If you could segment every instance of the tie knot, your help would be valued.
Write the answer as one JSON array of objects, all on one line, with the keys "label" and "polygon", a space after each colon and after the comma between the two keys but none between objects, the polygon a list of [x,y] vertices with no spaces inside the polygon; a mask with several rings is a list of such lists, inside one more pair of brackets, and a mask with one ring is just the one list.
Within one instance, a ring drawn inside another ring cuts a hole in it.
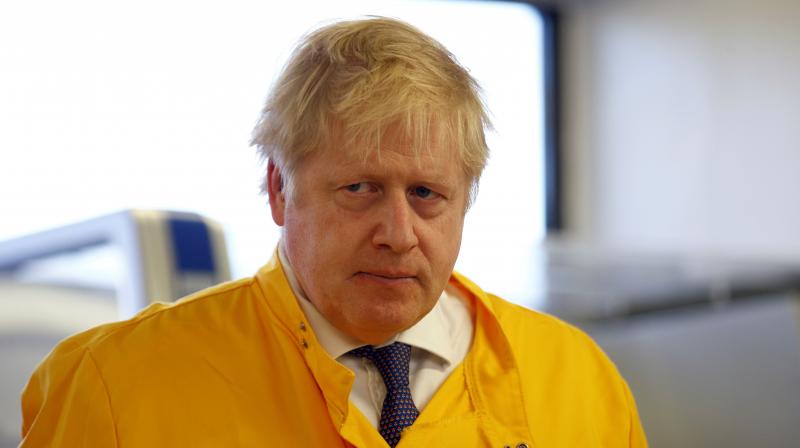
[{"label": "tie knot", "polygon": [[370,359],[383,377],[387,390],[395,390],[409,386],[409,368],[411,347],[404,343],[396,342],[389,345],[377,348],[373,346],[366,346],[360,347],[349,352],[352,355]]}]

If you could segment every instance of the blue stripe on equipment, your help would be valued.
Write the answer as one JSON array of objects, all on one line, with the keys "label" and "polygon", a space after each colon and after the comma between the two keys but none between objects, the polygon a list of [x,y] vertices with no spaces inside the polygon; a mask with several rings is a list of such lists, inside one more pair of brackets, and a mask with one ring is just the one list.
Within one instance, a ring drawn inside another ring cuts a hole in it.
[{"label": "blue stripe on equipment", "polygon": [[206,225],[201,221],[175,217],[169,217],[168,222],[175,262],[176,272],[215,272],[215,266],[209,231]]}]

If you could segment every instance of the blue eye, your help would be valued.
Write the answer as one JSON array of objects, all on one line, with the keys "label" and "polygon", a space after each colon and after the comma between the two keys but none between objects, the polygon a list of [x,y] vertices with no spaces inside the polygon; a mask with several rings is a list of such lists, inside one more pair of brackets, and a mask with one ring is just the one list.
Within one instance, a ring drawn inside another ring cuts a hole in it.
[{"label": "blue eye", "polygon": [[346,186],[346,189],[351,192],[356,193],[360,191],[362,189],[363,183],[354,183],[356,184],[351,184]]},{"label": "blue eye", "polygon": [[426,187],[422,186],[419,186],[414,188],[413,193],[417,196],[424,199],[430,197],[433,193],[433,191]]}]

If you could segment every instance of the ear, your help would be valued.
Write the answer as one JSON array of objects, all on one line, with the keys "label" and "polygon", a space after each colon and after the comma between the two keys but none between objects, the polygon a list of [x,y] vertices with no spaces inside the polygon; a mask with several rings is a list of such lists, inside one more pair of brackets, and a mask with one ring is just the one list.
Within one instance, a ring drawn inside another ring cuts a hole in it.
[{"label": "ear", "polygon": [[267,187],[272,216],[275,223],[280,226],[284,225],[286,201],[284,190],[284,183],[282,175],[279,168],[270,160],[267,167]]}]

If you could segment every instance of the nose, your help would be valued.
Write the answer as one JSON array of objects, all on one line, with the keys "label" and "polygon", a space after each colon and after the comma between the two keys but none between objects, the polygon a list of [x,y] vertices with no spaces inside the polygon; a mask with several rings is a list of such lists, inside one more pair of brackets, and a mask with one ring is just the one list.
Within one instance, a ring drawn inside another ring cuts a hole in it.
[{"label": "nose", "polygon": [[415,223],[417,215],[405,194],[399,192],[384,196],[380,207],[376,210],[378,217],[378,223],[375,229],[372,240],[375,246],[388,249],[396,253],[405,253],[417,246],[419,241],[416,232]]}]

